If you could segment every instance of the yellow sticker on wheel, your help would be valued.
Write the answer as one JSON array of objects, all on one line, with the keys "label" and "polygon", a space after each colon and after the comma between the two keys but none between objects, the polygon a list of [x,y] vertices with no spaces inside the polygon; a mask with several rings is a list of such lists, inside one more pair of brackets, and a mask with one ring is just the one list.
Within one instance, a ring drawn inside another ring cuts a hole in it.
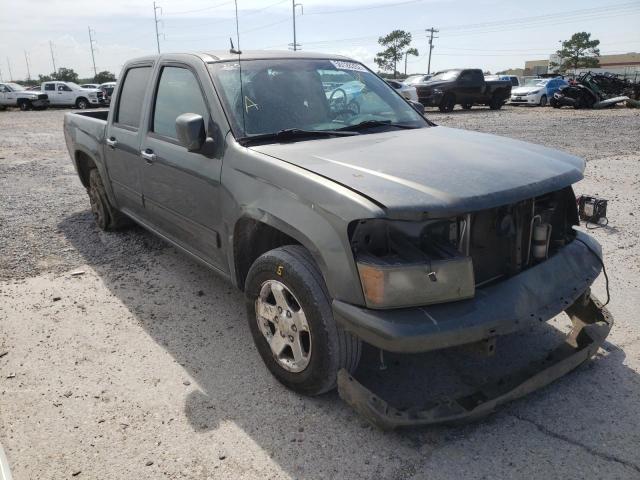
[{"label": "yellow sticker on wheel", "polygon": [[282,276],[284,271],[284,267],[281,265],[279,265],[276,270],[277,275]]}]

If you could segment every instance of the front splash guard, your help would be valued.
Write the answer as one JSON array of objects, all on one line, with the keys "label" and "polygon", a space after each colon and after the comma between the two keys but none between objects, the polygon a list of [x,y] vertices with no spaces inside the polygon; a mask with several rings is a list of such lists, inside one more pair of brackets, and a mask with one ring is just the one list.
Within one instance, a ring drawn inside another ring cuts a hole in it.
[{"label": "front splash guard", "polygon": [[613,318],[600,302],[587,292],[565,311],[572,321],[573,327],[562,344],[541,360],[536,361],[524,368],[497,381],[487,383],[481,386],[472,394],[430,403],[421,408],[397,409],[371,392],[344,369],[338,371],[338,390],[340,397],[370,422],[384,430],[403,427],[472,420],[490,414],[497,406],[516,399],[545,386],[569,372],[594,356],[608,335],[613,324]]}]

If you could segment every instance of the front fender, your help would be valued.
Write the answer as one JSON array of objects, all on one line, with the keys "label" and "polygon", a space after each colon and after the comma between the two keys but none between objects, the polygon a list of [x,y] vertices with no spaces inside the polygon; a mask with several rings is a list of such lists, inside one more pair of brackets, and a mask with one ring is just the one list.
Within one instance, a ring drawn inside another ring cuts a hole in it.
[{"label": "front fender", "polygon": [[266,224],[277,229],[294,239],[310,251],[321,271],[330,294],[335,299],[342,299],[360,305],[365,304],[357,270],[350,246],[347,229],[350,222],[355,219],[382,216],[384,211],[358,194],[327,179],[297,166],[241,146],[231,139],[228,144],[222,171],[224,220],[229,266],[234,280],[237,284],[235,269],[234,235],[236,223],[243,218],[249,218]]}]

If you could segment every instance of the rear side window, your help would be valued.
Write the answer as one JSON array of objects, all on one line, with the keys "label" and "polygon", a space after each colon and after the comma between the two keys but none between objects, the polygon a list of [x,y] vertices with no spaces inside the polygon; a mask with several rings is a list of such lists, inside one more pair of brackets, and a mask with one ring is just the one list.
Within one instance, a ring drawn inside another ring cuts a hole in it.
[{"label": "rear side window", "polygon": [[126,72],[123,84],[119,95],[117,111],[115,122],[124,125],[135,128],[139,127],[143,107],[143,103],[151,71],[151,67],[135,67],[130,69]]},{"label": "rear side window", "polygon": [[55,89],[55,84],[49,83],[50,84],[45,84],[45,90],[48,91],[54,91]]},{"label": "rear side window", "polygon": [[189,69],[177,67],[164,67],[159,82],[155,101],[152,132],[166,137],[177,139],[175,127],[176,118],[184,113],[194,113],[202,116],[207,123],[209,115],[198,81]]}]

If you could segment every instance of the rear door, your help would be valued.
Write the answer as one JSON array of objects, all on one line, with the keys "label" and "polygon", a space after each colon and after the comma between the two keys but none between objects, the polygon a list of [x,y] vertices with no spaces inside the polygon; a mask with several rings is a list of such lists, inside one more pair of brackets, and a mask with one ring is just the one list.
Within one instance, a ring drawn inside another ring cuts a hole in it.
[{"label": "rear door", "polygon": [[[203,116],[207,130],[207,136],[215,137],[216,127],[211,112],[214,101],[212,84],[203,66],[173,61],[166,61],[159,67],[154,86],[155,95],[151,100],[147,131],[141,147],[145,161],[142,177],[145,207],[153,226],[163,234],[207,262],[227,271],[221,247],[220,180],[222,161],[222,149],[214,149],[208,153],[190,152],[178,142],[175,126],[176,118],[183,113],[193,113]],[[202,85],[209,87],[206,91]]]},{"label": "rear door", "polygon": [[48,96],[49,101],[51,105],[60,105],[59,99],[57,97],[56,87],[56,83],[54,82],[43,83],[44,89],[44,94],[45,92]]},{"label": "rear door", "polygon": [[142,187],[140,177],[143,160],[140,155],[140,134],[146,95],[148,95],[149,85],[153,67],[153,63],[143,63],[129,66],[123,76],[123,82],[117,96],[115,108],[111,110],[106,132],[106,140],[105,153],[107,169],[118,207],[139,218],[145,219],[142,197]]}]

